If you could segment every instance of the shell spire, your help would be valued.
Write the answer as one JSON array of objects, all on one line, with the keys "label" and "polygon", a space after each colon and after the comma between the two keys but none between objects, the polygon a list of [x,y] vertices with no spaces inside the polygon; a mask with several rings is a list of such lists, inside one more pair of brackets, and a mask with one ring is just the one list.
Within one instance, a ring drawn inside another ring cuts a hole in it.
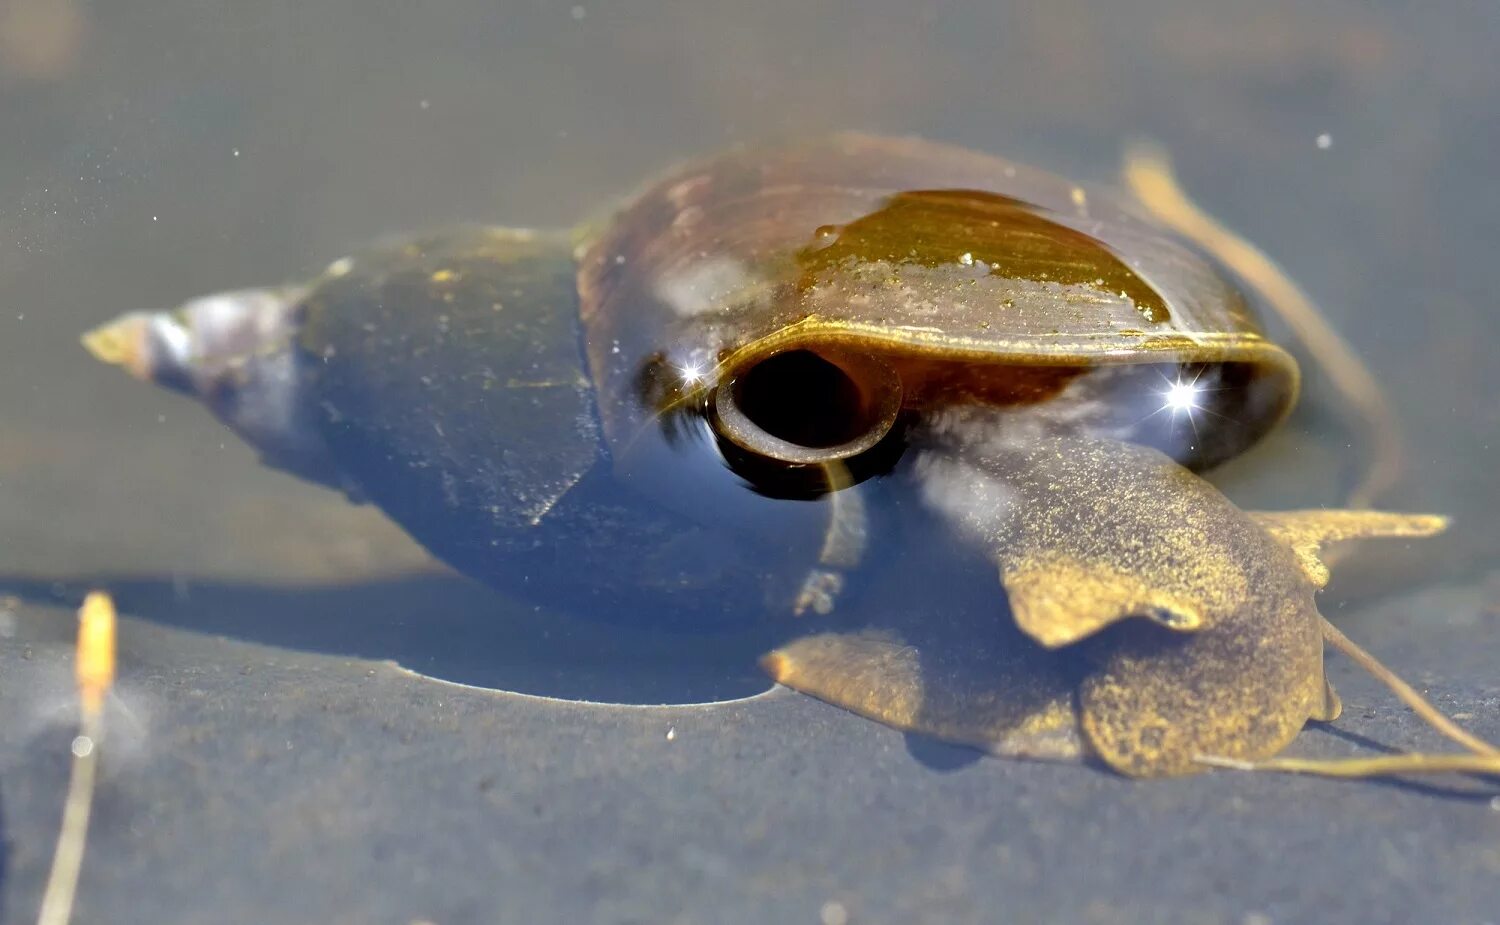
[{"label": "shell spire", "polygon": [[347,487],[308,414],[295,339],[300,324],[298,307],[305,290],[301,287],[270,287],[230,291],[201,297],[170,311],[127,313],[82,335],[82,345],[100,361],[120,367],[132,376],[196,398],[259,453],[266,464],[343,491]]}]

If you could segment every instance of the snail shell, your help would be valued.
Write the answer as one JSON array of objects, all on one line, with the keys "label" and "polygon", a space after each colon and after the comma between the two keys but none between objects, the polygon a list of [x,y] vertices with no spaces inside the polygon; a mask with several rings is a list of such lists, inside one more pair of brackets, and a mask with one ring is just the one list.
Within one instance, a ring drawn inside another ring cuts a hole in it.
[{"label": "snail shell", "polygon": [[[587,352],[605,434],[619,464],[641,478],[650,469],[671,487],[682,476],[639,442],[650,421],[700,395],[719,438],[738,450],[790,466],[856,459],[883,439],[903,413],[918,416],[955,405],[1046,406],[1044,416],[1061,427],[1153,446],[1192,468],[1205,468],[1241,452],[1285,416],[1295,398],[1299,373],[1290,355],[1263,337],[1240,294],[1202,258],[1119,202],[1055,176],[974,152],[920,140],[841,135],[801,145],[730,153],[669,175],[581,237],[579,284]],[[1173,385],[1187,388],[1207,423],[1194,431],[1160,412]],[[646,454],[649,465],[631,466],[631,451]]]},{"label": "snail shell", "polygon": [[[1209,466],[1246,448],[1286,414],[1297,393],[1297,365],[1261,334],[1238,292],[1192,251],[1108,196],[991,156],[914,139],[841,135],[798,145],[734,151],[674,171],[572,236],[480,227],[455,228],[384,244],[335,263],[308,285],[198,301],[175,313],[138,317],[89,335],[96,353],[197,393],[273,462],[372,501],[458,570],[505,588],[526,587],[593,612],[642,612],[651,621],[694,623],[794,597],[808,562],[859,559],[869,526],[854,516],[847,551],[830,553],[827,504],[793,503],[895,468],[953,408],[986,407],[1012,442],[1043,431],[1150,445],[1194,469]],[[1175,387],[1199,411],[1191,428],[1167,408]],[[270,439],[272,419],[297,439]],[[255,336],[224,338],[226,326]]]}]

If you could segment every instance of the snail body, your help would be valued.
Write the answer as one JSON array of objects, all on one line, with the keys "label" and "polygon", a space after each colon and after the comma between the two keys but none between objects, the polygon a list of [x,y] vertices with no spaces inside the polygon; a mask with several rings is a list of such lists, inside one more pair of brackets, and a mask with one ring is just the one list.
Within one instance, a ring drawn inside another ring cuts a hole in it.
[{"label": "snail body", "polygon": [[[963,149],[914,140],[843,134],[798,145],[733,151],[674,170],[614,210],[568,234],[468,226],[402,239],[341,259],[307,285],[209,297],[169,314],[127,316],[85,338],[97,355],[199,397],[274,464],[376,504],[441,559],[468,575],[605,618],[695,627],[833,610],[862,561],[937,526],[996,567],[1019,633],[1001,671],[897,669],[902,649],[860,631],[797,632],[765,662],[777,680],[891,724],[1018,755],[1098,758],[1128,774],[1186,773],[1197,751],[1255,758],[1275,754],[1306,721],[1338,712],[1324,680],[1316,613],[1318,514],[1272,529],[1236,508],[1194,474],[1244,451],[1288,414],[1299,388],[1296,361],[1264,336],[1239,291],[1204,260],[1127,204],[1051,175]],[[1147,617],[1148,639],[1117,646],[1081,674],[1061,663],[1130,617]],[[1336,536],[1432,533],[1441,523],[1422,519],[1344,522]],[[1002,729],[978,704],[1031,704]],[[982,674],[999,689],[946,684]],[[1240,723],[1235,711],[1260,710],[1265,721]],[[1279,667],[1256,666],[1269,645]]]}]

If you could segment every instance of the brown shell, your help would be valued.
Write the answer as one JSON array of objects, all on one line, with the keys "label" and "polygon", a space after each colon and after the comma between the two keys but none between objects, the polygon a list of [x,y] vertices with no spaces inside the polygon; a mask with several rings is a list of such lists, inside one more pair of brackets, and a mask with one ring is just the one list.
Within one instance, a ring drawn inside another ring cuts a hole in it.
[{"label": "brown shell", "polygon": [[[607,437],[617,451],[689,390],[709,389],[777,352],[801,348],[875,353],[899,367],[923,369],[922,381],[943,383],[939,390],[908,387],[909,400],[945,401],[955,376],[964,380],[963,395],[1018,400],[1005,386],[1040,368],[1072,370],[1139,364],[1224,366],[1238,370],[1235,385],[1256,384],[1255,402],[1223,417],[1236,419],[1214,461],[1244,449],[1284,415],[1295,397],[1299,373],[1291,355],[1264,338],[1240,294],[1203,259],[1122,203],[1047,173],[963,149],[919,140],[844,134],[793,146],[739,150],[685,167],[655,183],[616,214],[582,232],[578,252],[586,350]],[[1025,396],[1055,397],[1057,384],[1045,377]]]}]

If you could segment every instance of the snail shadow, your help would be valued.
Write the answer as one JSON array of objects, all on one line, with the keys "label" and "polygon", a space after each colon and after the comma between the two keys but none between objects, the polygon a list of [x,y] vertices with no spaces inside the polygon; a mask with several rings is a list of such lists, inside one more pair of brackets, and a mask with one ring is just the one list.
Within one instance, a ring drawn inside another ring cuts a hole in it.
[{"label": "snail shadow", "polygon": [[974,747],[951,744],[930,737],[915,733],[905,733],[904,738],[907,752],[916,761],[931,770],[943,773],[959,771],[987,758],[984,752]]},{"label": "snail shadow", "polygon": [[89,588],[109,589],[122,614],[163,626],[303,652],[392,662],[419,675],[445,682],[556,699],[644,705],[718,702],[753,696],[773,687],[757,664],[758,657],[774,645],[774,634],[766,627],[735,633],[671,633],[566,617],[503,596],[458,576],[424,575],[345,585],[283,587],[241,582],[184,580],[167,577],[97,577],[59,582],[0,575],[0,591],[39,604],[76,606]]},{"label": "snail shadow", "polygon": [[[300,652],[393,662],[427,678],[506,692],[584,702],[647,705],[714,703],[754,696],[773,687],[757,661],[797,627],[771,623],[741,633],[668,633],[568,618],[523,605],[457,576],[432,575],[337,586],[283,587],[245,583],[133,577],[59,581],[0,575],[0,593],[42,605],[75,607],[90,588],[110,589],[122,613],[157,625]],[[936,773],[953,773],[990,758],[980,749],[945,743],[921,734],[907,733],[904,742],[911,758]],[[1437,783],[1409,778],[1374,778],[1365,782],[1409,793],[1468,802],[1490,801],[1495,795],[1492,777],[1459,784]],[[889,621],[925,655],[956,651],[948,634],[975,629],[965,617],[952,622],[927,619]],[[1302,735],[1328,736],[1375,752],[1398,753],[1392,728],[1357,732],[1334,724],[1312,723]],[[0,896],[4,895],[9,863],[3,809],[0,805]],[[1008,610],[999,606],[981,622],[1013,635]],[[913,614],[921,591],[909,591],[912,601],[897,593],[883,603]]]}]

